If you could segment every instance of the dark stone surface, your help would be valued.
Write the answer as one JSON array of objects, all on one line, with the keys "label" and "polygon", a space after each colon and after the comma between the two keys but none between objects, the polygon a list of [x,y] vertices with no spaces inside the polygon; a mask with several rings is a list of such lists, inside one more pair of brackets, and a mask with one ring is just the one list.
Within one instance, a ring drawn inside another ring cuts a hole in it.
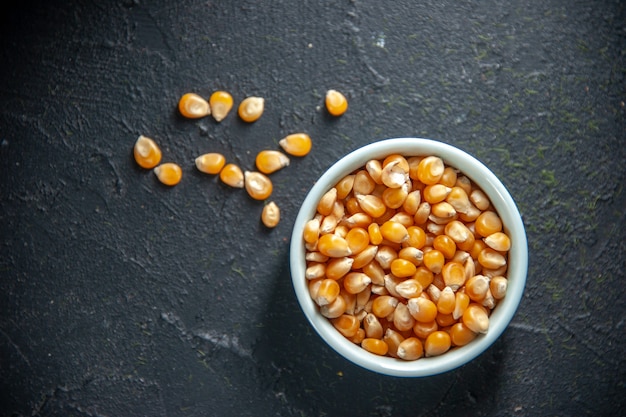
[{"label": "dark stone surface", "polygon": [[[0,42],[0,416],[459,416],[616,416],[625,410],[625,272],[626,8],[622,1],[467,2],[283,1],[98,1],[13,1],[1,8]],[[398,136],[425,136],[456,145],[481,159],[501,178],[519,204],[529,237],[530,267],[525,297],[510,327],[484,355],[458,370],[427,379],[397,379],[369,373],[339,358],[309,328],[295,301],[288,268],[288,242],[298,206],[319,174],[345,153],[378,139]],[[272,177],[284,220],[270,232],[258,222],[262,204],[194,170],[194,157],[214,150],[249,169],[259,149],[276,149],[278,139],[294,131],[309,131],[314,141],[313,152]],[[250,94],[266,97],[266,114],[254,125],[244,125],[233,113],[223,122],[183,120],[175,111],[179,95],[190,90],[206,95],[217,89],[229,90],[237,101]],[[131,149],[138,134],[154,137],[162,147],[165,159],[182,164],[184,181],[170,190],[133,163]],[[327,88],[338,88],[349,96],[350,109],[344,117],[332,120],[318,107]]]}]

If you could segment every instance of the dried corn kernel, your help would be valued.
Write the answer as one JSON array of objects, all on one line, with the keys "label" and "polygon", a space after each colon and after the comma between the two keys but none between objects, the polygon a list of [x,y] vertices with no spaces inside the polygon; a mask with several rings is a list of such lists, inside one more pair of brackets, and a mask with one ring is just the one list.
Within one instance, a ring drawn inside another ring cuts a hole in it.
[{"label": "dried corn kernel", "polygon": [[451,341],[454,346],[463,346],[467,344],[476,338],[476,333],[471,330],[461,322],[457,322],[451,326],[449,333],[450,335]]},{"label": "dried corn kernel", "polygon": [[185,93],[179,100],[178,107],[180,112],[184,117],[189,118],[201,118],[207,116],[211,114],[211,109],[209,103],[202,97],[197,94],[193,93]]},{"label": "dried corn kernel", "polygon": [[224,91],[216,91],[210,96],[209,101],[212,116],[217,122],[221,122],[229,113],[233,106],[233,98],[228,92]]},{"label": "dried corn kernel", "polygon": [[226,160],[222,154],[218,153],[208,153],[198,156],[195,160],[195,164],[198,170],[204,173],[211,174],[218,174],[222,170],[225,165]]},{"label": "dried corn kernel", "polygon": [[475,333],[486,333],[488,329],[489,325],[489,318],[485,308],[479,305],[475,304],[470,304],[467,308],[463,314],[462,319],[462,323]]},{"label": "dried corn kernel", "polygon": [[333,326],[343,335],[348,338],[353,337],[357,332],[360,326],[360,322],[355,316],[351,315],[344,314],[339,317],[332,320]]},{"label": "dried corn kernel", "polygon": [[[390,328],[387,328],[383,337],[383,341],[388,345],[388,355],[394,357],[398,357],[398,348],[405,339],[400,333]],[[411,352],[411,348],[409,348],[408,351]],[[408,353],[406,356],[409,357]]]},{"label": "dried corn kernel", "polygon": [[230,163],[223,167],[219,174],[221,181],[226,184],[232,187],[237,188],[244,188],[244,174],[242,170],[236,164]]},{"label": "dried corn kernel", "polygon": [[332,258],[349,256],[351,253],[348,243],[345,239],[337,235],[333,234],[325,234],[320,237],[317,242],[317,246],[319,251],[323,254]]},{"label": "dried corn kernel", "polygon": [[299,156],[299,157],[307,155],[310,151],[312,146],[312,142],[310,136],[304,133],[294,133],[296,134],[291,134],[283,138],[279,141],[279,145],[289,154],[295,156]]},{"label": "dried corn kernel", "polygon": [[273,190],[273,185],[270,179],[265,175],[259,172],[254,172],[246,171],[244,174],[244,182],[245,188],[248,193],[253,199],[260,200],[264,200],[268,198],[271,194]]},{"label": "dried corn kernel", "polygon": [[409,311],[413,318],[419,322],[430,322],[436,319],[437,313],[437,308],[436,304],[432,301],[428,299],[419,297],[409,299],[407,304]]},{"label": "dried corn kernel", "polygon": [[252,96],[244,99],[240,104],[238,108],[238,114],[243,121],[251,123],[259,119],[263,113],[264,109],[264,99],[260,97],[256,97]]},{"label": "dried corn kernel", "polygon": [[451,346],[451,339],[449,334],[444,331],[439,330],[430,334],[426,339],[424,346],[425,356],[429,357],[441,355],[449,350]]},{"label": "dried corn kernel", "polygon": [[160,182],[166,185],[171,186],[177,185],[181,181],[182,177],[182,171],[179,165],[172,163],[165,163],[160,165],[159,165],[153,169],[156,175]]},{"label": "dried corn kernel", "polygon": [[371,353],[383,356],[388,353],[388,346],[383,340],[379,339],[370,338],[366,338],[362,341],[361,345],[364,349]]},{"label": "dried corn kernel", "polygon": [[419,180],[426,185],[432,185],[437,183],[440,179],[444,172],[445,166],[442,159],[438,157],[434,156],[427,156],[419,162],[417,175]]},{"label": "dried corn kernel", "polygon": [[255,162],[257,168],[261,173],[266,174],[270,174],[275,172],[285,167],[289,166],[290,162],[288,156],[283,153],[279,151],[273,150],[263,150],[258,153],[256,157]]},{"label": "dried corn kernel", "polygon": [[346,111],[348,107],[348,102],[346,98],[343,94],[338,91],[332,89],[327,91],[325,98],[325,105],[329,113],[334,116],[339,116],[343,115]]},{"label": "dried corn kernel", "polygon": [[157,166],[161,162],[162,153],[159,147],[153,139],[141,135],[138,137],[133,150],[135,160],[141,168],[151,169]]},{"label": "dried corn kernel", "polygon": [[277,226],[280,220],[280,210],[277,204],[272,201],[265,205],[263,209],[261,218],[264,225],[269,228],[273,228]]}]

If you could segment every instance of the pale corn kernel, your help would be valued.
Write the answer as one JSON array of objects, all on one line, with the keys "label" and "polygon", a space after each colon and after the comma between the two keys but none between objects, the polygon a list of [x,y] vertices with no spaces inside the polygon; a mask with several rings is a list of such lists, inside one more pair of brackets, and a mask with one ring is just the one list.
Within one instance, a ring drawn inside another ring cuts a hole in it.
[{"label": "pale corn kernel", "polygon": [[342,201],[336,201],[333,207],[331,214],[338,218],[339,219],[343,219],[345,215],[346,209],[345,211],[345,206]]},{"label": "pale corn kernel", "polygon": [[306,242],[311,244],[317,242],[319,238],[320,232],[320,228],[321,222],[319,218],[314,218],[307,221],[305,224],[303,232],[303,237]]},{"label": "pale corn kernel", "polygon": [[378,160],[374,159],[368,161],[365,166],[365,168],[368,173],[373,181],[377,184],[382,184],[382,178],[381,180],[382,172],[382,163]]},{"label": "pale corn kernel", "polygon": [[419,190],[409,192],[402,206],[403,211],[412,216],[414,216],[421,202],[421,194]]},{"label": "pale corn kernel", "polygon": [[241,119],[246,122],[252,123],[260,118],[264,111],[264,106],[265,100],[261,97],[251,96],[244,99],[240,104],[238,108],[238,114]]},{"label": "pale corn kernel", "polygon": [[387,221],[380,226],[380,230],[383,237],[385,239],[395,243],[401,243],[409,239],[408,232],[405,226],[399,223],[391,221]]},{"label": "pale corn kernel", "polygon": [[371,338],[379,339],[383,337],[384,330],[377,316],[372,313],[368,313],[363,320],[363,328],[365,332],[366,337]]},{"label": "pale corn kernel", "polygon": [[504,265],[499,268],[495,269],[492,269],[484,268],[479,264],[481,268],[481,274],[486,276],[491,279],[491,278],[504,275],[508,269],[508,265]]},{"label": "pale corn kernel", "polygon": [[178,164],[169,162],[171,163],[164,163],[155,167],[153,170],[159,181],[164,184],[170,186],[176,185],[181,181],[182,177],[182,170]]},{"label": "pale corn kernel", "polygon": [[387,328],[383,337],[383,341],[388,344],[388,355],[392,357],[398,357],[397,353],[399,345],[406,339],[402,335],[402,334],[390,328]]},{"label": "pale corn kernel", "polygon": [[475,239],[473,234],[461,221],[453,220],[445,225],[444,233],[454,240],[458,248],[462,250],[468,250],[474,245]]},{"label": "pale corn kernel", "polygon": [[439,274],[442,270],[445,263],[445,259],[443,253],[436,249],[434,249],[424,253],[423,258],[423,264],[431,271],[435,274]]},{"label": "pale corn kernel", "polygon": [[451,326],[449,332],[452,344],[455,346],[464,346],[476,338],[476,333],[474,332],[461,322],[457,322]]},{"label": "pale corn kernel", "polygon": [[481,305],[482,305],[490,310],[494,308],[496,304],[496,300],[492,294],[490,289],[488,289],[484,298],[481,303]]},{"label": "pale corn kernel", "polygon": [[366,195],[362,194],[358,194],[356,197],[360,207],[367,214],[374,218],[381,217],[386,212],[387,208],[383,200],[375,195],[369,194]]},{"label": "pale corn kernel", "polygon": [[390,188],[399,188],[409,180],[409,176],[408,171],[403,168],[398,160],[394,160],[383,167],[381,175],[381,179],[383,184]]},{"label": "pale corn kernel", "polygon": [[332,258],[344,257],[351,255],[351,252],[347,241],[343,238],[334,234],[326,234],[319,237],[317,244],[318,250],[323,254]]},{"label": "pale corn kernel", "polygon": [[482,301],[484,299],[489,288],[489,282],[488,278],[482,275],[475,275],[467,280],[465,286],[465,291],[471,300],[478,302]]},{"label": "pale corn kernel", "polygon": [[471,208],[471,204],[469,198],[467,194],[463,188],[454,186],[451,189],[445,201],[451,205],[458,213],[464,213],[468,212]]},{"label": "pale corn kernel", "polygon": [[440,179],[443,174],[445,167],[442,159],[438,157],[434,156],[427,156],[420,161],[418,166],[418,170],[417,174],[418,178],[423,184],[428,185],[436,184]]},{"label": "pale corn kernel", "polygon": [[330,259],[327,256],[315,251],[308,251],[305,256],[306,261],[317,262],[323,263],[328,261]]},{"label": "pale corn kernel", "polygon": [[349,338],[353,337],[357,332],[360,326],[359,320],[353,315],[344,314],[330,321],[333,325],[344,337]]},{"label": "pale corn kernel", "polygon": [[438,303],[441,293],[440,285],[437,284],[437,277],[439,276],[435,276],[432,283],[426,288],[426,292],[428,295],[431,301],[432,301],[436,304]]},{"label": "pale corn kernel", "polygon": [[442,269],[441,274],[444,282],[447,287],[449,287],[454,291],[456,291],[464,285],[466,280],[466,275],[464,266],[460,263],[455,261],[450,261],[445,264]]},{"label": "pale corn kernel", "polygon": [[412,317],[406,304],[402,303],[398,303],[394,311],[393,316],[393,323],[396,329],[402,332],[403,331],[411,330],[416,320]]},{"label": "pale corn kernel", "polygon": [[385,189],[382,195],[382,200],[386,206],[393,209],[397,209],[403,206],[405,201],[408,196],[410,189],[410,184],[407,182],[402,185],[398,188],[389,188]]},{"label": "pale corn kernel", "polygon": [[280,221],[280,210],[277,204],[272,201],[264,206],[262,212],[261,219],[264,225],[269,228],[273,228],[277,226]]},{"label": "pale corn kernel", "polygon": [[467,177],[463,175],[461,176],[457,176],[457,180],[455,184],[455,185],[464,189],[468,195],[471,193],[472,189],[472,184],[471,180]]},{"label": "pale corn kernel", "polygon": [[378,245],[382,243],[383,239],[383,237],[380,231],[379,225],[376,223],[371,223],[368,227],[368,232],[370,240],[370,242],[374,245]]},{"label": "pale corn kernel", "polygon": [[211,111],[209,103],[202,97],[197,94],[193,93],[185,93],[179,100],[178,104],[178,108],[180,112],[184,117],[193,119],[200,118],[210,115]]},{"label": "pale corn kernel", "polygon": [[273,190],[273,185],[271,180],[264,174],[257,172],[246,171],[244,174],[244,182],[245,188],[248,193],[253,199],[260,200],[264,200],[268,198],[271,194]]},{"label": "pale corn kernel", "polygon": [[415,279],[408,279],[403,281],[396,285],[395,291],[404,298],[407,299],[418,297],[422,294],[423,288],[419,281]]},{"label": "pale corn kernel", "polygon": [[368,247],[370,243],[368,231],[364,229],[359,227],[355,227],[350,229],[345,237],[348,243],[350,250],[353,255],[358,254]]},{"label": "pale corn kernel", "polygon": [[409,170],[408,170],[410,178],[415,181],[415,184],[419,184],[418,171],[420,161],[424,158],[421,156],[412,156],[407,158],[407,162],[409,166]]},{"label": "pale corn kernel", "polygon": [[476,218],[475,223],[475,230],[477,234],[482,237],[486,237],[494,233],[502,231],[502,221],[496,213],[492,211],[485,211]]},{"label": "pale corn kernel", "polygon": [[353,259],[349,257],[342,257],[340,258],[334,258],[329,260],[326,265],[325,276],[331,279],[336,280],[341,278],[347,274],[351,269],[353,263]]},{"label": "pale corn kernel", "polygon": [[398,285],[404,281],[404,278],[398,277],[392,274],[386,274],[384,277],[385,288],[386,288],[389,294],[397,298],[402,298],[402,297],[396,290],[397,285]]},{"label": "pale corn kernel", "polygon": [[331,214],[333,210],[335,202],[337,201],[337,189],[333,187],[326,192],[319,201],[317,205],[317,212],[325,216],[327,216]]},{"label": "pale corn kernel", "polygon": [[372,307],[372,312],[375,316],[379,318],[383,318],[389,316],[395,309],[398,303],[398,299],[390,295],[382,295],[377,297],[373,300]]},{"label": "pale corn kernel", "polygon": [[289,166],[290,160],[288,156],[283,153],[279,151],[273,150],[261,150],[257,155],[255,159],[255,165],[259,171],[265,174],[270,174],[275,172],[285,167]]},{"label": "pale corn kernel", "polygon": [[388,220],[398,223],[402,224],[407,229],[415,224],[414,223],[413,217],[402,211],[398,211]]},{"label": "pale corn kernel", "polygon": [[312,280],[324,277],[326,272],[326,264],[322,263],[310,263],[307,267],[305,271],[305,279]]},{"label": "pale corn kernel", "polygon": [[477,208],[473,205],[470,205],[468,209],[464,212],[459,212],[459,219],[463,220],[464,222],[469,223],[474,222],[482,212]]},{"label": "pale corn kernel", "polygon": [[245,183],[243,171],[235,164],[230,163],[225,165],[219,173],[220,179],[222,182],[234,188],[243,188]]},{"label": "pale corn kernel", "polygon": [[486,211],[490,206],[490,202],[488,198],[485,193],[481,190],[477,189],[473,189],[469,195],[470,200],[478,209],[482,211]]},{"label": "pale corn kernel", "polygon": [[465,274],[465,280],[466,280],[475,275],[476,275],[476,269],[474,259],[470,257],[468,257],[465,261],[463,265],[463,267]]},{"label": "pale corn kernel", "polygon": [[358,312],[363,311],[368,303],[369,303],[372,295],[371,289],[373,285],[369,285],[362,291],[356,294],[354,297],[356,301],[355,306],[355,310]]},{"label": "pale corn kernel", "polygon": [[435,237],[433,241],[433,248],[439,250],[443,254],[446,259],[452,259],[456,253],[457,249],[456,243],[446,234],[442,234]]},{"label": "pale corn kernel", "polygon": [[316,295],[314,301],[320,306],[324,306],[333,303],[338,296],[340,292],[340,288],[339,284],[335,281],[330,279],[323,279],[320,284],[319,288],[317,290]]},{"label": "pale corn kernel", "polygon": [[437,331],[439,327],[436,321],[437,320],[433,320],[429,322],[424,322],[416,321],[412,329],[414,334],[420,339],[425,340],[429,335],[435,331]]},{"label": "pale corn kernel", "polygon": [[486,244],[491,248],[499,252],[505,252],[510,250],[511,246],[511,241],[509,237],[505,233],[501,232],[496,232],[488,236],[483,239]]},{"label": "pale corn kernel", "polygon": [[356,196],[361,195],[367,195],[371,194],[374,190],[376,186],[375,182],[370,175],[366,170],[359,170],[355,175],[353,186],[353,191]]},{"label": "pale corn kernel", "polygon": [[219,174],[225,165],[226,160],[223,154],[217,153],[206,153],[199,156],[195,159],[195,164],[197,169],[202,172],[213,175]]},{"label": "pale corn kernel", "polygon": [[416,266],[418,266],[422,263],[423,259],[423,251],[412,246],[407,246],[403,248],[398,252],[398,257],[402,259],[406,260],[410,262]]},{"label": "pale corn kernel", "polygon": [[233,106],[233,98],[228,92],[224,91],[216,91],[212,93],[209,99],[209,103],[211,111],[211,114],[217,122],[221,122],[229,113]]},{"label": "pale corn kernel", "polygon": [[463,314],[462,319],[462,323],[471,330],[476,333],[486,333],[489,327],[489,317],[484,307],[476,304],[470,304],[467,308]]},{"label": "pale corn kernel", "polygon": [[335,187],[337,190],[337,200],[344,200],[352,191],[355,178],[355,174],[349,174],[339,181]]},{"label": "pale corn kernel", "polygon": [[437,313],[438,312],[436,304],[432,301],[428,299],[421,297],[416,297],[408,300],[407,305],[409,311],[413,318],[419,322],[430,322],[436,319]]},{"label": "pale corn kernel", "polygon": [[497,301],[505,297],[507,291],[508,285],[508,281],[506,277],[502,276],[496,276],[490,279],[490,289],[493,296]]},{"label": "pale corn kernel", "polygon": [[340,316],[345,313],[347,305],[345,299],[340,295],[331,303],[326,305],[320,306],[320,312],[324,317],[331,318],[335,318]]},{"label": "pale corn kernel", "polygon": [[372,284],[371,289],[371,293],[379,296],[388,295],[390,295],[384,285],[376,285]]},{"label": "pale corn kernel", "polygon": [[151,169],[157,166],[160,162],[162,157],[162,153],[159,147],[153,139],[140,135],[135,143],[133,150],[134,158],[138,165],[146,169]]},{"label": "pale corn kernel", "polygon": [[448,196],[453,189],[442,184],[436,183],[437,184],[428,185],[424,188],[423,193],[423,199],[432,205],[444,201]]},{"label": "pale corn kernel", "polygon": [[352,269],[360,269],[374,260],[380,247],[373,245],[369,245],[359,253],[353,256],[353,262]]},{"label": "pale corn kernel", "polygon": [[326,92],[325,101],[325,105],[327,110],[331,115],[336,116],[341,116],[347,111],[348,107],[348,102],[345,96],[341,92],[331,89]]},{"label": "pale corn kernel", "polygon": [[388,346],[383,340],[379,339],[370,338],[366,338],[362,341],[361,345],[364,349],[371,353],[382,356],[386,355],[388,351]]},{"label": "pale corn kernel", "polygon": [[437,306],[439,313],[448,315],[453,313],[455,308],[456,300],[455,293],[450,286],[446,286],[441,292],[439,298],[437,302]]},{"label": "pale corn kernel", "polygon": [[375,257],[376,260],[383,269],[388,270],[390,269],[392,261],[398,257],[397,252],[391,247],[386,245],[382,245],[378,247]]},{"label": "pale corn kernel", "polygon": [[377,285],[384,285],[384,280],[385,272],[378,262],[373,260],[362,267],[362,271],[368,275],[372,279],[372,284]]},{"label": "pale corn kernel", "polygon": [[390,267],[391,273],[398,277],[403,278],[411,277],[415,274],[416,270],[416,265],[410,261],[400,258],[395,258],[391,263]]},{"label": "pale corn kernel", "polygon": [[309,280],[308,283],[308,288],[309,294],[312,300],[313,300],[317,297],[317,293],[321,284],[324,279],[322,278],[317,278],[319,279]]},{"label": "pale corn kernel", "polygon": [[424,202],[420,203],[416,212],[414,215],[414,223],[417,225],[423,225],[426,223],[431,212],[431,207],[430,203],[424,201]]},{"label": "pale corn kernel", "polygon": [[340,298],[341,296],[344,300],[346,304],[345,314],[354,315],[356,310],[356,295],[348,293],[345,289],[346,288],[341,288],[340,293]]},{"label": "pale corn kernel", "polygon": [[467,294],[458,290],[455,294],[455,307],[452,314],[454,319],[456,320],[460,319],[465,311],[469,305],[471,300]]},{"label": "pale corn kernel", "polygon": [[498,252],[490,248],[484,248],[480,253],[478,257],[478,261],[484,268],[491,269],[497,269],[506,265],[506,260],[505,256]]},{"label": "pale corn kernel", "polygon": [[343,223],[350,228],[357,227],[367,228],[372,222],[372,217],[362,212],[360,213],[355,213],[343,220]]},{"label": "pale corn kernel", "polygon": [[425,356],[429,357],[441,355],[449,350],[451,346],[451,340],[449,334],[444,331],[438,330],[431,333],[426,339],[424,344],[424,348]]},{"label": "pale corn kernel", "polygon": [[361,272],[349,272],[343,279],[343,286],[346,291],[351,294],[357,294],[365,289],[371,282],[371,278],[365,274]]},{"label": "pale corn kernel", "polygon": [[283,138],[279,141],[279,144],[288,154],[299,157],[307,155],[311,150],[312,146],[312,142],[310,136],[305,133],[295,133],[287,136]]}]

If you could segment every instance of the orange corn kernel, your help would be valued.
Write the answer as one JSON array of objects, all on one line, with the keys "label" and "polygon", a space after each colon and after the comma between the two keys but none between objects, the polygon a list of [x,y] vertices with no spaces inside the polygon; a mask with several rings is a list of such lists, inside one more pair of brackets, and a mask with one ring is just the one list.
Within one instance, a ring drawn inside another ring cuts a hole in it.
[{"label": "orange corn kernel", "polygon": [[258,153],[256,157],[255,162],[257,169],[261,172],[265,174],[270,174],[279,170],[285,167],[289,166],[290,162],[288,156],[283,153],[279,151],[273,150],[263,150]]},{"label": "orange corn kernel", "polygon": [[243,121],[251,123],[259,119],[264,111],[264,99],[260,97],[256,97],[252,96],[244,99],[240,104],[238,108],[238,114]]},{"label": "orange corn kernel", "polygon": [[388,350],[388,346],[383,340],[379,339],[370,338],[366,338],[362,341],[361,345],[364,349],[371,353],[383,356],[387,354]]},{"label": "orange corn kernel", "polygon": [[219,174],[221,181],[226,184],[232,187],[237,188],[244,188],[244,175],[242,170],[236,164],[230,163],[223,167]]},{"label": "orange corn kernel", "polygon": [[172,163],[165,163],[160,165],[159,165],[153,169],[156,175],[160,182],[166,185],[171,186],[177,185],[181,181],[182,177],[182,171],[179,165]]},{"label": "orange corn kernel", "polygon": [[329,113],[334,116],[340,116],[344,114],[347,110],[348,106],[348,102],[346,98],[343,94],[338,91],[332,89],[327,91],[325,98],[325,105]]},{"label": "orange corn kernel", "polygon": [[135,160],[140,167],[147,169],[151,169],[157,166],[161,162],[162,153],[159,147],[154,140],[142,135],[138,137],[133,150]]},{"label": "orange corn kernel", "polygon": [[200,118],[207,116],[211,114],[211,109],[209,103],[202,97],[197,94],[193,93],[186,93],[179,99],[178,108],[180,112],[184,117],[193,119]]},{"label": "orange corn kernel", "polygon": [[449,350],[451,346],[451,339],[449,334],[444,331],[439,330],[430,334],[427,338],[424,344],[425,357],[428,357],[441,355]]},{"label": "orange corn kernel", "polygon": [[229,113],[233,106],[233,98],[228,92],[224,91],[216,91],[210,96],[209,101],[212,116],[217,122],[221,122]]},{"label": "orange corn kernel", "polygon": [[295,156],[299,156],[299,157],[307,155],[310,151],[312,147],[312,143],[311,139],[309,135],[304,133],[294,133],[296,134],[291,134],[285,137],[279,141],[279,145],[289,154]]},{"label": "orange corn kernel", "polygon": [[253,199],[260,200],[264,200],[268,198],[271,194],[273,190],[273,185],[271,180],[265,175],[259,172],[254,172],[246,171],[244,174],[245,188],[248,193]]},{"label": "orange corn kernel", "polygon": [[195,160],[195,164],[198,170],[204,173],[211,174],[218,174],[222,170],[225,165],[226,160],[222,154],[218,153],[208,153],[198,156]]}]

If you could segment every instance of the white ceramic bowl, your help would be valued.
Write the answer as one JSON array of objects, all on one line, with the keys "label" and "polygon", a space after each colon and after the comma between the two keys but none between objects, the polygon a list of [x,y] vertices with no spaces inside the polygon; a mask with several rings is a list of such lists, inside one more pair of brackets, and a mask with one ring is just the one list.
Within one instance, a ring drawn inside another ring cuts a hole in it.
[{"label": "white ceramic bowl", "polygon": [[[505,187],[492,171],[472,156],[457,148],[434,140],[415,138],[398,138],[378,141],[358,149],[345,156],[328,169],[313,186],[302,204],[294,225],[290,249],[290,265],[293,284],[298,301],[307,319],[323,340],[342,356],[360,366],[377,373],[402,377],[420,377],[438,374],[454,369],[467,363],[485,351],[503,332],[516,312],[524,290],[527,272],[528,258],[527,242],[524,226],[515,202]],[[346,175],[363,166],[369,159],[381,159],[395,152],[405,156],[434,155],[441,157],[446,164],[458,169],[467,176],[487,194],[502,220],[504,227],[512,242],[509,258],[507,295],[492,311],[489,330],[465,346],[453,349],[439,356],[409,361],[375,355],[348,340],[335,329],[327,318],[320,314],[317,306],[310,297],[305,272],[306,267],[304,242],[302,237],[305,223],[315,215],[317,204],[322,195]]]}]

